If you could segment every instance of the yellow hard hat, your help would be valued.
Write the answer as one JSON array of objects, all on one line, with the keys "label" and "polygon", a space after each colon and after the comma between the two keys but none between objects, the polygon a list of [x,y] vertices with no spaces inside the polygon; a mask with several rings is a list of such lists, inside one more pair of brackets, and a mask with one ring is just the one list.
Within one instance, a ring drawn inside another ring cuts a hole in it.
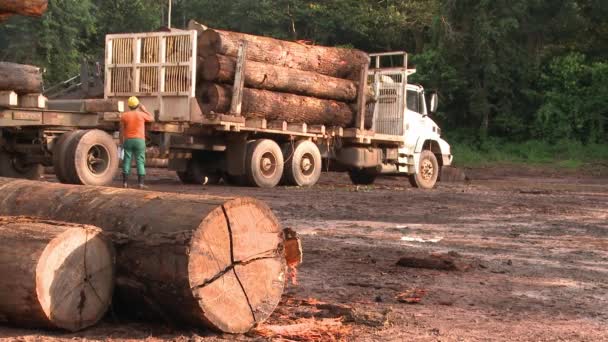
[{"label": "yellow hard hat", "polygon": [[128,100],[128,106],[132,109],[134,109],[138,107],[140,102],[138,98],[134,96],[130,96]]}]

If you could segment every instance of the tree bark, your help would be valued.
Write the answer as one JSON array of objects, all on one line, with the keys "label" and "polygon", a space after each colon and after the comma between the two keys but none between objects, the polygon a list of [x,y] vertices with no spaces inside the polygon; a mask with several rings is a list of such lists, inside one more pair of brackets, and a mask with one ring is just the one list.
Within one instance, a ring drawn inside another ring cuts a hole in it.
[{"label": "tree bark", "polygon": [[[310,125],[345,126],[350,126],[354,119],[354,114],[349,105],[343,102],[269,91],[255,89],[243,88],[242,115],[249,118],[263,118],[269,120],[281,120],[293,123],[305,123]],[[232,96],[232,89],[228,86],[216,84],[204,85],[201,101],[205,113],[213,112],[220,113],[227,113],[230,109],[230,104]]]},{"label": "tree bark", "polygon": [[284,237],[276,218],[266,204],[251,198],[232,198],[149,192],[99,187],[71,186],[0,178],[0,214],[33,215],[44,218],[96,225],[111,237],[116,247],[117,275],[117,305],[136,309],[172,321],[200,326],[204,325],[223,332],[243,333],[264,320],[273,312],[282,295],[285,275]]},{"label": "tree bark", "polygon": [[0,12],[5,12],[17,14],[27,16],[42,16],[46,12],[48,5],[48,0],[0,0]]},{"label": "tree bark", "polygon": [[111,302],[114,283],[114,255],[110,243],[101,236],[101,230],[91,226],[78,226],[71,224],[18,217],[0,217],[0,275],[0,319],[19,326],[41,328],[58,328],[77,331],[93,325],[102,318]]},{"label": "tree bark", "polygon": [[[270,90],[320,98],[349,102],[356,100],[357,96],[357,83],[353,81],[327,76],[317,73],[288,68],[251,61],[247,61],[245,71],[245,85],[252,88]],[[234,79],[236,67],[236,59],[221,55],[215,55],[206,57],[202,69],[202,75],[205,80],[210,81],[230,82]]]},{"label": "tree bark", "polygon": [[19,94],[38,93],[42,93],[42,75],[38,67],[7,62],[0,62],[0,90],[12,90]]},{"label": "tree bark", "polygon": [[359,50],[340,48],[308,45],[266,37],[234,32],[209,29],[199,36],[198,53],[204,56],[219,54],[236,57],[238,52],[239,41],[244,40],[248,41],[247,56],[248,60],[284,67],[314,72],[333,77],[357,80],[362,65],[369,63],[369,58],[366,53]]}]

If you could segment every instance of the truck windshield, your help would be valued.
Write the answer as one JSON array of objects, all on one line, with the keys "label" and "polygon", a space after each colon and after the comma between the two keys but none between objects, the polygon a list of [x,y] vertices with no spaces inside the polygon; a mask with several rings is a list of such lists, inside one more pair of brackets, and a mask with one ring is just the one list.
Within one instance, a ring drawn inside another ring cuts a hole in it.
[{"label": "truck windshield", "polygon": [[407,97],[406,99],[407,103],[407,107],[410,111],[414,111],[415,112],[420,113],[419,106],[419,101],[418,92],[411,90],[407,90]]}]

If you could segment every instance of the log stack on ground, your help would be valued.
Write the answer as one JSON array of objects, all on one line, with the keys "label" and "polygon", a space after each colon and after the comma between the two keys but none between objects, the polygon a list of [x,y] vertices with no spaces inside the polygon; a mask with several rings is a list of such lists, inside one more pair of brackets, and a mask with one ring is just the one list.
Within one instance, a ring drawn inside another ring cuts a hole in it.
[{"label": "log stack on ground", "polygon": [[71,331],[77,331],[97,323],[103,316],[111,303],[114,284],[114,254],[110,243],[102,237],[100,229],[90,226],[78,226],[71,224],[20,217],[0,217],[0,276],[0,320],[19,326],[26,327],[64,329]]},{"label": "log stack on ground", "polygon": [[[241,33],[211,29],[204,30],[205,26],[193,22],[190,26],[198,31],[198,55],[204,59],[203,64],[198,66],[199,74],[204,81],[214,84],[202,83],[198,88],[199,100],[205,113],[229,113],[231,108],[232,88],[238,69],[237,60],[240,42],[247,41],[245,68],[242,73],[244,86],[242,100],[241,115],[248,118],[261,118],[314,125],[321,124],[329,126],[351,126],[354,121],[355,105],[358,99],[359,75],[363,66],[369,64],[369,56],[360,50],[310,45]],[[370,100],[372,92],[368,91],[365,95]]]},{"label": "log stack on ground", "polygon": [[227,333],[243,333],[267,318],[274,310],[282,295],[285,279],[284,237],[276,218],[266,204],[251,198],[231,198],[148,192],[110,188],[74,186],[0,178],[0,215],[26,215],[99,226],[115,242],[117,267],[116,298],[120,302],[180,323],[210,327]]},{"label": "log stack on ground", "polygon": [[41,69],[35,66],[19,64],[7,62],[0,62],[0,91],[13,91],[19,94],[40,93],[42,90],[42,75],[40,70]]}]

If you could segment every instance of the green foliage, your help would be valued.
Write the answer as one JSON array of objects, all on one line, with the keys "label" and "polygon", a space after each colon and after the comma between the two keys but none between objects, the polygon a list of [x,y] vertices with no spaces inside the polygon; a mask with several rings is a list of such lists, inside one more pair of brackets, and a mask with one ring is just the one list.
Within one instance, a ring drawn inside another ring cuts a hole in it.
[{"label": "green foliage", "polygon": [[[513,145],[525,152],[539,141],[555,143],[565,139],[589,145],[607,143],[608,59],[608,2],[603,0],[270,0],[173,0],[172,22],[175,27],[185,27],[190,18],[213,27],[294,40],[306,40],[316,44],[352,47],[370,52],[400,50],[410,51],[410,60],[418,71],[410,80],[440,93],[440,109],[435,118],[443,127],[443,132],[455,132],[456,140],[490,155],[494,145],[499,151],[510,148],[505,139],[516,141],[534,140],[528,145]],[[49,12],[41,19],[15,17],[0,26],[0,59],[45,66],[47,85],[66,79],[78,73],[80,58],[100,58],[103,54],[105,33],[151,31],[166,23],[168,0],[50,0]],[[466,139],[461,139],[458,132],[466,132]]]},{"label": "green foliage", "polygon": [[556,57],[542,75],[541,84],[544,90],[543,103],[537,113],[538,137],[553,141],[564,138],[588,142],[598,142],[604,139],[605,126],[608,118],[608,63],[600,62],[588,63],[583,54],[574,53],[561,57]]},{"label": "green foliage", "polygon": [[565,168],[577,168],[584,164],[599,164],[608,162],[608,150],[605,144],[586,144],[573,140],[561,140],[554,143],[537,140],[530,140],[523,142],[512,141],[504,138],[488,138],[481,144],[477,144],[451,140],[452,152],[455,157],[454,164],[463,167],[470,167],[497,164],[516,164],[549,165]]}]

